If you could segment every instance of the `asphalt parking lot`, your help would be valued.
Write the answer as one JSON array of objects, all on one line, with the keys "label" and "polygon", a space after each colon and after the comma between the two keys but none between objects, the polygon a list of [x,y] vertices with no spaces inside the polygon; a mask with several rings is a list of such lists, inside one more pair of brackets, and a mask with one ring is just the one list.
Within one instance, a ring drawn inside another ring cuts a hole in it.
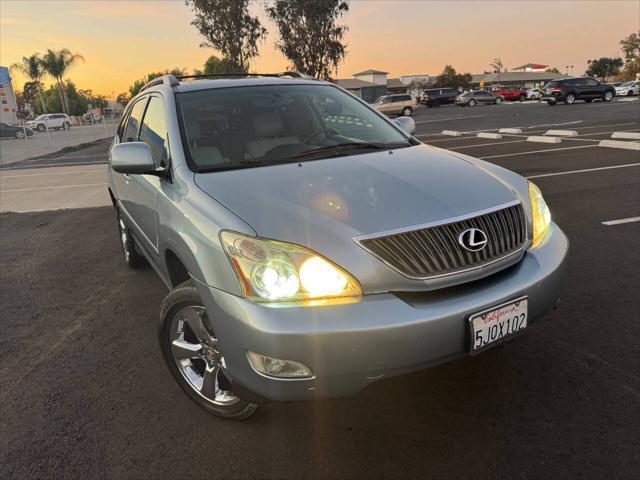
[{"label": "asphalt parking lot", "polygon": [[[533,103],[468,108],[446,107],[416,110],[417,137],[428,144],[485,159],[529,177],[541,188],[556,220],[571,239],[571,262],[567,286],[559,308],[520,337],[474,357],[372,385],[356,396],[340,400],[267,405],[257,417],[241,424],[212,418],[185,397],[165,368],[156,340],[157,309],[167,290],[152,270],[129,271],[122,261],[113,210],[100,198],[92,208],[74,209],[95,192],[104,192],[104,142],[86,150],[14,165],[0,170],[0,208],[21,212],[0,215],[0,327],[0,477],[111,478],[491,478],[512,479],[565,478],[637,478],[640,467],[640,239],[640,213],[640,151],[597,146],[617,131],[640,132],[640,102],[619,102],[549,106]],[[571,129],[578,134],[557,144],[528,142],[527,136],[544,134],[549,129]],[[522,134],[506,134],[500,139],[477,138],[477,132],[520,127]],[[462,132],[458,138],[442,135],[444,129]]]}]

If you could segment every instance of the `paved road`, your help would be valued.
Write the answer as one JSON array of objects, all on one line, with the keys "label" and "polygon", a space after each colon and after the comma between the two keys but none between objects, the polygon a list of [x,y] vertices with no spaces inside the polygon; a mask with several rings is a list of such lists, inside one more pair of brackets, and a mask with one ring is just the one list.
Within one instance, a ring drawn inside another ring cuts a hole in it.
[{"label": "paved road", "polygon": [[[357,395],[343,400],[269,405],[256,419],[239,424],[209,417],[184,396],[162,363],[155,336],[157,307],[167,291],[152,271],[130,272],[123,264],[111,207],[0,215],[0,297],[2,305],[0,347],[0,477],[209,478],[461,478],[636,478],[640,467],[640,298],[640,222],[605,225],[601,222],[640,216],[640,153],[596,146],[597,142],[565,141],[559,145],[531,144],[516,136],[495,141],[473,137],[453,138],[433,134],[445,126],[419,130],[434,145],[481,157],[536,179],[556,219],[571,238],[571,263],[567,287],[560,307],[526,334],[481,355],[373,385]],[[592,111],[573,109],[573,121],[581,120],[580,140],[607,138],[612,128],[640,129],[637,107],[627,115],[625,106],[591,105]],[[516,126],[495,118],[446,122],[446,128],[465,130],[543,124],[533,113]],[[443,106],[435,115],[490,111],[495,107],[451,110],[448,114]],[[508,106],[496,111],[499,117],[505,109],[548,108],[544,106]],[[417,118],[431,119],[431,110]]]}]

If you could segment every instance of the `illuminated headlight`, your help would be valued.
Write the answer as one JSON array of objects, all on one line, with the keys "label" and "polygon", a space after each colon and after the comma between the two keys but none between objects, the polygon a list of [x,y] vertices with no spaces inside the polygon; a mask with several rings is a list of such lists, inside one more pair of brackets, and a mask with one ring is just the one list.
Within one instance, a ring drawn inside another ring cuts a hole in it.
[{"label": "illuminated headlight", "polygon": [[532,207],[533,225],[533,240],[532,247],[536,247],[542,240],[548,231],[551,221],[551,213],[538,187],[533,183],[529,181],[529,194]]},{"label": "illuminated headlight", "polygon": [[258,238],[224,230],[220,235],[221,242],[239,279],[245,297],[255,301],[266,302],[299,301],[341,297],[359,297],[362,293],[360,285],[348,272],[312,251],[300,246],[283,242]]}]

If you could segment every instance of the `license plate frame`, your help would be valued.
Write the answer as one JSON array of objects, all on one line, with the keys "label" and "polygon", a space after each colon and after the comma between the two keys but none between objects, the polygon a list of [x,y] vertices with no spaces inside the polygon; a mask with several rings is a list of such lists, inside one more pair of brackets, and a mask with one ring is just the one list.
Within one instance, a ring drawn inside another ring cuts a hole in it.
[{"label": "license plate frame", "polygon": [[[528,308],[528,296],[522,296],[488,308],[482,311],[471,314],[468,318],[469,332],[469,354],[476,355],[503,342],[511,339],[523,332],[528,326],[529,315]],[[517,329],[513,330],[513,314],[517,312],[518,322]],[[488,341],[484,342],[485,338],[483,333],[480,334],[480,342],[478,342],[478,331],[487,332]],[[486,316],[495,312],[498,318],[487,320]],[[494,326],[496,326],[494,340],[491,333]],[[482,322],[481,328],[476,328],[476,323]],[[515,309],[510,312],[507,310],[512,307]],[[525,318],[520,318],[523,313]],[[507,326],[504,325],[508,322]]]}]

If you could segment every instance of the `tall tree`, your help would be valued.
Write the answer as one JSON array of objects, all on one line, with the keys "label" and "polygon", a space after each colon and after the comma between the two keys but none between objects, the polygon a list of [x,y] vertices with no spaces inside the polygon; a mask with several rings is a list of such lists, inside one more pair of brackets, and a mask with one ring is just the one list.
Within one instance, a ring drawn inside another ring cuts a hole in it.
[{"label": "tall tree", "polygon": [[556,67],[549,67],[545,69],[545,72],[552,73],[560,74],[560,72],[558,68]]},{"label": "tall tree", "polygon": [[84,61],[84,57],[79,54],[75,54],[64,48],[59,50],[48,49],[42,60],[44,67],[48,74],[55,79],[60,97],[61,106],[65,113],[69,114],[70,110],[69,100],[65,88],[65,83],[63,78],[69,69],[79,61]]},{"label": "tall tree", "polygon": [[434,87],[448,87],[468,89],[472,80],[472,75],[469,73],[458,74],[454,68],[450,65],[446,65],[440,75],[436,77],[435,81],[433,84]]},{"label": "tall tree", "polygon": [[217,50],[223,55],[224,59],[232,62],[240,67],[241,71],[245,72],[249,71],[250,61],[258,55],[258,44],[266,35],[267,31],[261,24],[259,18],[250,14],[248,8],[253,0],[186,0],[186,4],[191,6],[196,18],[190,23],[197,28],[204,39],[200,47],[213,48]]},{"label": "tall tree", "polygon": [[46,112],[45,102],[42,93],[42,80],[46,73],[43,62],[38,53],[35,53],[28,57],[23,57],[21,62],[13,64],[11,68],[18,71],[28,78],[32,84],[37,90],[37,96],[39,99],[43,112]]},{"label": "tall tree", "polygon": [[625,59],[625,80],[631,80],[636,79],[637,75],[640,74],[640,30],[637,34],[633,33],[626,37],[620,41],[621,46]]},{"label": "tall tree", "polygon": [[244,71],[242,67],[233,61],[226,59],[222,59],[212,54],[206,61],[203,67],[203,70],[195,70],[193,74],[199,75],[203,74],[207,75],[211,75],[229,73],[238,73]]},{"label": "tall tree", "polygon": [[37,114],[46,113],[46,105],[44,95],[44,86],[42,82],[36,81],[29,81],[24,83],[22,92],[23,100],[24,102],[32,107]]},{"label": "tall tree", "polygon": [[345,33],[348,29],[345,25],[337,25],[337,21],[349,8],[347,0],[275,0],[274,4],[267,8],[267,13],[277,26],[279,31],[279,40],[275,45],[291,62],[294,70],[318,78],[329,79],[331,74],[346,55],[346,47],[342,40]]},{"label": "tall tree", "polygon": [[623,60],[618,57],[614,58],[602,57],[601,58],[587,61],[588,67],[586,71],[586,75],[599,78],[603,81],[607,81],[608,77],[619,74],[620,71],[623,65]]}]

